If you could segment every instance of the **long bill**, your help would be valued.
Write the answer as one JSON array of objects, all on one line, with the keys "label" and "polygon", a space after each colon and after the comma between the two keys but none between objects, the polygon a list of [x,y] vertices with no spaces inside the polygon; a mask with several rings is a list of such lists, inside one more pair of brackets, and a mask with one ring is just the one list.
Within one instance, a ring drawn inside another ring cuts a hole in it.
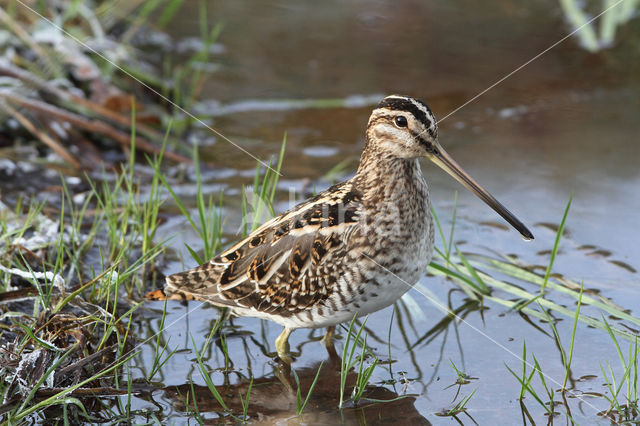
[{"label": "long bill", "polygon": [[525,239],[530,240],[535,238],[529,229],[506,208],[499,202],[485,189],[479,184],[459,166],[457,162],[438,144],[437,147],[437,153],[431,154],[428,158],[445,171],[482,200],[493,209],[518,231]]}]

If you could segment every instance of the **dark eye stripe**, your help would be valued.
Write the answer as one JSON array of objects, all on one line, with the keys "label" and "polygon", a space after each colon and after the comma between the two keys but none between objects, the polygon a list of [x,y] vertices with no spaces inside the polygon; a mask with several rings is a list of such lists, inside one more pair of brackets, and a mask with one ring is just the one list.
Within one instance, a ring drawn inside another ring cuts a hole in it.
[{"label": "dark eye stripe", "polygon": [[[392,121],[399,116],[395,116],[387,114],[383,114],[378,116],[368,125],[373,126],[374,126],[380,122],[387,122]],[[435,139],[437,137],[433,127],[431,124],[430,126],[426,126],[426,130],[425,130],[431,137]],[[414,134],[415,137],[418,134]],[[430,120],[429,123],[431,123]]]},{"label": "dark eye stripe", "polygon": [[[425,147],[429,152],[433,152],[434,146],[431,142],[423,138],[423,137],[422,133],[418,133],[411,131],[412,136],[419,141],[419,143]],[[435,138],[432,134],[432,130],[428,129],[428,133],[435,139]]]},{"label": "dark eye stripe", "polygon": [[412,100],[405,98],[389,97],[384,99],[378,104],[377,108],[385,108],[397,111],[406,111],[412,114],[418,120],[424,124],[430,130],[433,124],[427,113],[431,116],[434,115],[428,106],[422,102],[414,100],[416,102],[420,102],[421,108],[416,105]]},{"label": "dark eye stripe", "polygon": [[436,137],[436,135],[432,127],[430,126],[428,127],[427,127],[426,131],[428,132],[431,137],[435,139]]}]

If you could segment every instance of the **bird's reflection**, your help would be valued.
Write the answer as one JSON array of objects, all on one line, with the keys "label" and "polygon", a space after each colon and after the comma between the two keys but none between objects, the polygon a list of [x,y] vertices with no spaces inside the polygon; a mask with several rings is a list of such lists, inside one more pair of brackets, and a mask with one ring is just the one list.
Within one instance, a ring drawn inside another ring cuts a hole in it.
[{"label": "bird's reflection", "polygon": [[[245,420],[271,423],[296,417],[300,403],[304,401],[317,377],[306,406],[300,416],[300,420],[306,423],[321,424],[353,423],[362,424],[380,423],[384,424],[399,420],[406,424],[426,425],[430,424],[414,407],[415,396],[402,396],[384,386],[368,385],[361,400],[356,403],[347,400],[339,411],[340,393],[340,359],[334,356],[330,356],[323,362],[300,368],[295,368],[296,381],[290,365],[282,362],[274,364],[273,374],[251,380],[243,379],[236,383],[216,386],[218,392],[231,413],[243,413],[248,394],[249,396],[247,415],[250,419]],[[165,395],[173,401],[174,408],[180,411],[196,413],[209,413],[214,412],[224,415],[224,409],[212,394],[208,387],[187,383],[183,385],[165,388]],[[347,376],[345,390],[346,399],[356,383],[356,373],[352,371]]]}]

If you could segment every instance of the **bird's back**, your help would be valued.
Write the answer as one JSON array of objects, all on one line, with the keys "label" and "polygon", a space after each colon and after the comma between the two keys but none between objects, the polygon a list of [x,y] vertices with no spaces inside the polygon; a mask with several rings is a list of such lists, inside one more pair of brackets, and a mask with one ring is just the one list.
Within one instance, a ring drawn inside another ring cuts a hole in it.
[{"label": "bird's back", "polygon": [[206,263],[190,270],[169,276],[165,288],[166,295],[181,294],[222,306],[228,306],[241,315],[250,315],[268,318],[272,316],[287,317],[304,312],[330,298],[342,271],[346,252],[351,248],[350,240],[358,226],[358,218],[361,211],[361,195],[354,187],[351,180],[333,186],[320,194],[265,223],[248,236]]}]

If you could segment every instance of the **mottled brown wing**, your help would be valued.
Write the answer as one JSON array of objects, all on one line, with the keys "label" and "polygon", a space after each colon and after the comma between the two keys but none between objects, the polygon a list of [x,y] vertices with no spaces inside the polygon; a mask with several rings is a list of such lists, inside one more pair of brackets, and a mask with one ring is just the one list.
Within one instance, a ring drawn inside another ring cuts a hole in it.
[{"label": "mottled brown wing", "polygon": [[178,293],[218,305],[256,310],[263,313],[291,314],[304,310],[331,295],[338,275],[334,273],[347,249],[350,236],[357,228],[358,215],[361,209],[360,195],[348,181],[334,186],[266,223],[246,238],[199,267],[167,277],[165,293],[170,294]]}]

